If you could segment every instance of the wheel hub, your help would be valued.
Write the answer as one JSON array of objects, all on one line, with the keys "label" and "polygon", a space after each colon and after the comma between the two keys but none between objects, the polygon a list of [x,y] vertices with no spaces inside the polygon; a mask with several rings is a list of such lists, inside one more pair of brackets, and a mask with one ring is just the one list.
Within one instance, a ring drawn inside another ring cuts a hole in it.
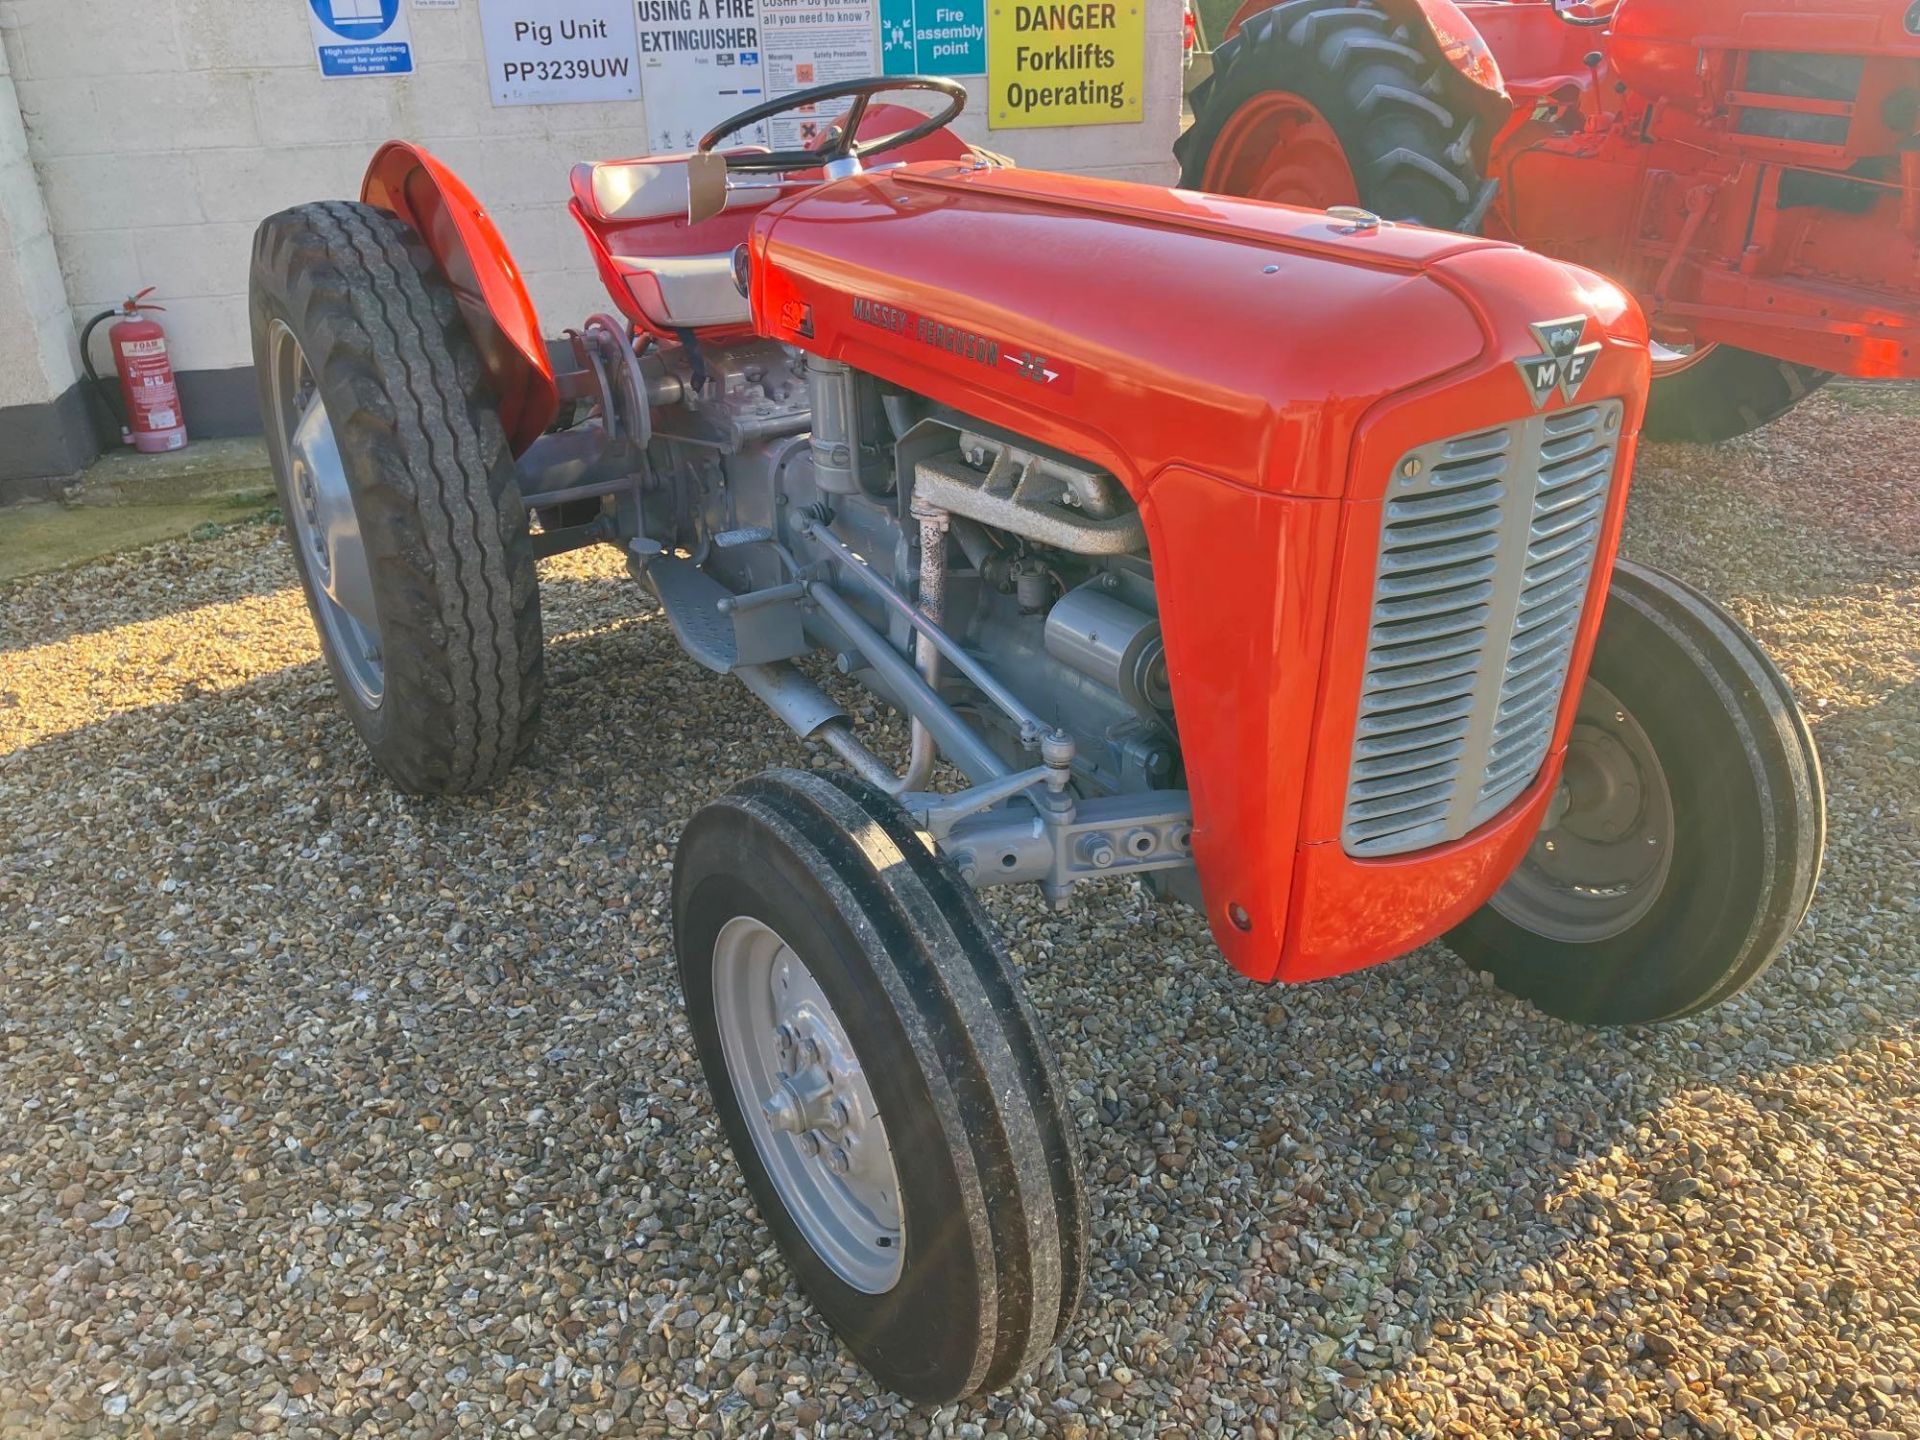
[{"label": "wheel hub", "polygon": [[1203,185],[1208,191],[1316,208],[1359,204],[1358,185],[1337,132],[1321,111],[1301,95],[1276,90],[1253,97],[1234,113],[1216,140],[1207,165]]},{"label": "wheel hub", "polygon": [[890,1145],[868,1080],[842,1021],[804,960],[770,927],[752,916],[731,920],[716,938],[714,960],[715,1016],[736,1100],[759,1155],[792,1217],[816,1252],[849,1284],[867,1293],[883,1293],[897,1282],[904,1256],[903,1203]]},{"label": "wheel hub", "polygon": [[384,694],[384,668],[371,571],[338,441],[310,367],[296,337],[284,322],[275,320],[268,331],[269,374],[277,455],[285,467],[288,518],[294,541],[305,558],[312,583],[314,612],[325,643],[360,702],[369,709],[377,708]]},{"label": "wheel hub", "polygon": [[1672,801],[1665,776],[1648,736],[1625,708],[1600,682],[1589,679],[1581,700],[1562,773],[1561,786],[1542,829],[1520,865],[1490,902],[1495,910],[1525,928],[1557,940],[1594,943],[1624,932],[1648,913],[1663,890],[1672,859],[1674,828]]}]

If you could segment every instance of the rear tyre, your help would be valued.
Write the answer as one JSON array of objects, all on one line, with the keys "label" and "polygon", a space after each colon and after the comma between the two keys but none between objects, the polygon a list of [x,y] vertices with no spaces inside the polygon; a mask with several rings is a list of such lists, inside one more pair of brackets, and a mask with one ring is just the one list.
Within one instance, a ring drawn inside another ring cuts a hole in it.
[{"label": "rear tyre", "polygon": [[1696,355],[1662,365],[1657,359],[1644,432],[1652,440],[1717,444],[1768,424],[1834,377],[1831,372],[1724,345],[1712,345]]},{"label": "rear tyre", "polygon": [[1564,810],[1545,826],[1525,859],[1491,902],[1448,935],[1449,946],[1507,990],[1566,1020],[1599,1026],[1669,1020],[1707,1008],[1736,994],[1769,967],[1805,916],[1817,882],[1825,840],[1824,787],[1813,739],[1785,681],[1752,637],[1703,594],[1660,572],[1619,563],[1563,771]]},{"label": "rear tyre", "polygon": [[1256,15],[1214,54],[1214,71],[1191,95],[1194,124],[1174,142],[1183,187],[1310,206],[1357,203],[1387,219],[1458,230],[1475,208],[1484,184],[1473,155],[1475,121],[1450,107],[1440,61],[1421,50],[1417,37],[1365,0],[1295,0]]},{"label": "rear tyre", "polygon": [[483,789],[499,781],[534,739],[542,689],[542,636],[534,563],[514,464],[480,360],[451,290],[412,230],[393,217],[362,204],[326,201],[268,217],[256,233],[250,281],[251,330],[269,453],[293,542],[294,559],[339,698],[377,764],[403,791],[448,795]]},{"label": "rear tyre", "polygon": [[774,770],[702,809],[685,830],[674,863],[675,946],[694,1039],[724,1128],[762,1215],[807,1293],[856,1358],[884,1385],[914,1400],[935,1404],[1006,1384],[1042,1362],[1073,1313],[1084,1273],[1084,1203],[1073,1137],[1057,1081],[1010,963],[968,888],[929,852],[893,801],[848,777]]}]

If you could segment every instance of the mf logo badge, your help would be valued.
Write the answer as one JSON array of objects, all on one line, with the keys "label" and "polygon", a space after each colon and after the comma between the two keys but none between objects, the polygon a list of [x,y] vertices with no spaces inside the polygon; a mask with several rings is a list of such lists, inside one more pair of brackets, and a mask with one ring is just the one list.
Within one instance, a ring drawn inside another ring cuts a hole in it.
[{"label": "mf logo badge", "polygon": [[1567,402],[1572,402],[1590,373],[1602,349],[1601,342],[1582,343],[1588,324],[1587,316],[1576,316],[1559,320],[1533,323],[1530,328],[1545,352],[1537,356],[1521,358],[1515,362],[1530,392],[1536,410],[1543,408],[1556,387]]}]

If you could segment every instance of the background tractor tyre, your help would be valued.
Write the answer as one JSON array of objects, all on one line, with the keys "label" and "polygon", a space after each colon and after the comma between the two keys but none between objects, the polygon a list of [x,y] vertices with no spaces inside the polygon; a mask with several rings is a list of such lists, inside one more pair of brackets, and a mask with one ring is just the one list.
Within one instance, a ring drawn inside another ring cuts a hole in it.
[{"label": "background tractor tyre", "polygon": [[1752,637],[1706,596],[1661,572],[1621,562],[1615,576],[1563,773],[1568,807],[1545,826],[1524,861],[1492,900],[1446,937],[1451,948],[1506,989],[1563,1019],[1598,1026],[1676,1019],[1728,999],[1766,970],[1801,923],[1815,890],[1825,842],[1824,785],[1814,741],[1786,682]]},{"label": "background tractor tyre", "polygon": [[1237,35],[1214,52],[1214,73],[1191,94],[1194,124],[1174,142],[1184,188],[1322,207],[1356,203],[1386,219],[1459,230],[1473,218],[1484,185],[1473,155],[1475,119],[1459,115],[1449,104],[1443,60],[1425,53],[1419,37],[1364,0],[1292,0],[1251,17]]},{"label": "background tractor tyre", "polygon": [[542,634],[534,563],[514,464],[480,360],[449,287],[415,234],[402,221],[362,204],[326,201],[268,217],[256,233],[251,272],[251,325],[267,442],[302,584],[342,703],[378,766],[404,791],[453,795],[498,783],[534,739],[542,692]]},{"label": "background tractor tyre", "polygon": [[1056,1080],[1009,962],[965,888],[928,853],[891,800],[847,778],[775,770],[703,808],[688,825],[674,858],[674,942],[693,1035],[725,1131],[762,1215],[808,1294],[856,1358],[884,1385],[918,1402],[941,1403],[1003,1385],[1039,1366],[1072,1313],[1084,1267],[1085,1223],[1075,1144]]},{"label": "background tractor tyre", "polygon": [[1671,366],[1656,365],[1644,431],[1649,440],[1719,443],[1770,423],[1833,378],[1831,372],[1724,345],[1714,345]]}]

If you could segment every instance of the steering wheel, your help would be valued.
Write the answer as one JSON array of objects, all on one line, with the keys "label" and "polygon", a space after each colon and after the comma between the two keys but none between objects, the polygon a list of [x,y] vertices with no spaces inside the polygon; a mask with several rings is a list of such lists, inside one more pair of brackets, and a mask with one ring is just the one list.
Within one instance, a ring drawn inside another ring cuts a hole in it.
[{"label": "steering wheel", "polygon": [[[723,156],[728,170],[753,173],[780,172],[812,168],[844,160],[856,160],[905,146],[935,133],[961,114],[967,98],[964,87],[949,78],[910,75],[865,78],[826,84],[763,103],[729,117],[699,139],[697,153],[709,155],[722,140],[738,131],[783,113],[851,96],[854,103],[834,122],[838,130],[823,148],[728,153]],[[946,97],[944,109],[915,126],[865,141],[855,139],[858,128],[874,95],[895,91],[928,91]]]}]

